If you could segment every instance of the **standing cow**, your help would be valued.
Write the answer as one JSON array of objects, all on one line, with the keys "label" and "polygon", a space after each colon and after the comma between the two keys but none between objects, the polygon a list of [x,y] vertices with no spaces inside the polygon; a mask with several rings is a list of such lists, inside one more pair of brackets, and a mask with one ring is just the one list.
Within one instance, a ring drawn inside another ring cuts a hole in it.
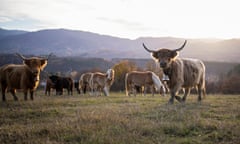
[{"label": "standing cow", "polygon": [[37,87],[38,87],[40,79],[40,71],[44,69],[44,68],[47,64],[48,58],[50,55],[46,58],[42,58],[36,57],[26,58],[20,54],[16,54],[23,60],[23,64],[8,64],[1,67],[0,68],[0,80],[2,95],[2,101],[6,101],[5,94],[6,90],[10,91],[14,98],[14,100],[18,100],[17,96],[16,95],[16,90],[19,89],[23,90],[24,94],[24,99],[27,100],[27,94],[29,90],[30,92],[30,96],[32,101],[34,99],[33,94]]},{"label": "standing cow", "polygon": [[[169,83],[168,83],[170,91],[171,97],[169,100],[169,103],[172,104],[174,103],[174,98],[175,98],[180,102],[185,102],[186,98],[190,93],[191,88],[196,87],[197,87],[198,91],[198,101],[202,101],[202,94],[206,95],[205,94],[205,67],[204,63],[200,60],[196,59],[178,58],[178,52],[183,49],[187,42],[186,39],[184,43],[180,48],[174,50],[164,49],[164,48],[157,50],[151,50],[146,47],[144,43],[143,42],[143,47],[144,47],[146,51],[150,52],[154,60],[155,58],[156,62],[158,62],[160,66],[163,70],[164,74],[168,76],[169,78]],[[183,98],[177,96],[178,91],[182,89],[183,88],[185,89],[185,93],[183,97]]]},{"label": "standing cow", "polygon": [[163,84],[160,80],[158,76],[153,72],[149,71],[142,72],[138,71],[130,71],[132,72],[128,72],[125,77],[125,85],[126,95],[129,96],[133,93],[135,97],[136,95],[136,87],[140,87],[142,89],[143,86],[144,90],[144,97],[146,94],[146,90],[148,86],[150,86],[152,94],[153,97],[155,88],[158,93],[162,87],[163,93],[164,96],[165,92],[165,88]]},{"label": "standing cow", "polygon": [[89,72],[85,73],[83,73],[80,78],[79,81],[79,87],[80,93],[85,94],[86,94],[86,91],[89,90],[90,92],[90,80],[93,73]]},{"label": "standing cow", "polygon": [[110,88],[114,81],[115,73],[116,72],[112,69],[108,69],[106,73],[104,73],[96,72],[91,75],[90,82],[90,87],[92,91],[92,93],[94,92],[98,97],[99,93],[99,92],[103,91],[105,96],[109,96],[109,92]]},{"label": "standing cow", "polygon": [[53,75],[48,77],[50,78],[48,79],[52,79],[51,80],[54,85],[56,89],[56,95],[62,95],[63,93],[63,88],[67,89],[68,93],[69,96],[71,91],[71,95],[73,95],[73,82],[72,78],[68,77],[64,77]]}]

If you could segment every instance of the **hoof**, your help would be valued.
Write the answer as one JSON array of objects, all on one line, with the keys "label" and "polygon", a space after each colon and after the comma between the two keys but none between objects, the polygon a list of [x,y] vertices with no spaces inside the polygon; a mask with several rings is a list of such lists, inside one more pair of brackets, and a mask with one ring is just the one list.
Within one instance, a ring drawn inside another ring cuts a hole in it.
[{"label": "hoof", "polygon": [[183,102],[181,101],[183,101],[181,97],[177,96],[174,97],[181,103]]},{"label": "hoof", "polygon": [[168,102],[168,104],[172,105],[173,103],[174,105],[174,100],[172,99],[171,98]]}]

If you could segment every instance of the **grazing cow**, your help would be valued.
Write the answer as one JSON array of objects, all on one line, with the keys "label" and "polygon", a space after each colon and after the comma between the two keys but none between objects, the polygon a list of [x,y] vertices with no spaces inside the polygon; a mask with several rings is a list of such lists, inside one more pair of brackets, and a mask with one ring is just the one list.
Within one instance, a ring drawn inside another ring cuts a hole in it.
[{"label": "grazing cow", "polygon": [[85,73],[83,73],[80,78],[79,81],[79,87],[80,93],[86,94],[86,91],[89,90],[90,90],[90,80],[93,73],[89,72]]},{"label": "grazing cow", "polygon": [[6,90],[10,91],[14,98],[14,100],[18,100],[17,96],[16,95],[16,90],[19,89],[23,90],[24,95],[24,99],[27,100],[27,94],[29,90],[30,92],[30,97],[32,101],[34,99],[33,94],[37,87],[38,87],[40,79],[40,71],[44,69],[44,68],[47,64],[48,59],[50,55],[46,58],[35,57],[27,58],[26,58],[20,54],[15,54],[20,57],[23,61],[23,64],[9,64],[5,65],[0,68],[0,81],[2,93],[2,101],[6,101],[5,94]]},{"label": "grazing cow", "polygon": [[51,80],[55,86],[56,90],[56,95],[62,95],[63,93],[63,88],[67,89],[68,93],[68,95],[69,95],[71,91],[71,95],[73,95],[73,82],[72,78],[68,77],[62,77],[54,75],[50,76],[49,75],[49,79],[51,79]]},{"label": "grazing cow", "polygon": [[150,71],[142,72],[137,71],[134,71],[127,73],[125,77],[125,83],[126,95],[129,96],[133,93],[135,97],[136,95],[136,86],[141,87],[139,88],[143,87],[144,89],[144,95],[145,97],[146,93],[147,86],[150,86],[152,94],[153,97],[154,95],[154,88],[159,92],[161,88],[162,88],[164,95],[165,93],[165,88],[164,86],[157,75],[154,73]]},{"label": "grazing cow", "polygon": [[108,69],[106,73],[104,73],[96,72],[91,75],[90,84],[90,85],[92,92],[95,92],[95,95],[100,95],[97,93],[103,91],[105,96],[109,96],[109,92],[110,88],[114,81],[115,71],[112,69]]},{"label": "grazing cow", "polygon": [[[178,54],[179,51],[183,49],[187,42],[186,39],[184,43],[180,48],[174,50],[164,49],[164,48],[154,51],[156,50],[151,50],[146,47],[143,42],[143,47],[144,47],[146,51],[150,52],[154,60],[155,58],[156,62],[158,62],[160,66],[163,70],[164,74],[168,76],[169,78],[168,86],[169,86],[171,97],[169,100],[169,103],[172,104],[174,103],[174,98],[175,98],[180,102],[185,102],[186,98],[190,93],[191,88],[197,87],[198,91],[198,101],[202,101],[202,95],[205,95],[205,67],[204,63],[200,60],[196,59],[182,58],[177,58]],[[179,89],[180,91],[183,87],[185,89],[185,93],[183,97],[183,98],[177,96]]]}]

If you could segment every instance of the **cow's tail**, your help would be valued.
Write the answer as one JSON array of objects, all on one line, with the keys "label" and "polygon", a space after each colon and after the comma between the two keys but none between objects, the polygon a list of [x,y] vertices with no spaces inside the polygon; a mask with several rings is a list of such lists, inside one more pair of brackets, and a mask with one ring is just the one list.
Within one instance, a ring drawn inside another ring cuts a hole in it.
[{"label": "cow's tail", "polygon": [[[83,92],[83,87],[82,89],[83,84],[83,80],[84,74],[82,74],[79,80],[79,84],[78,87],[80,91],[81,95]],[[85,94],[85,93],[84,92],[84,94]]]},{"label": "cow's tail", "polygon": [[126,73],[125,78],[125,86],[126,96],[129,96],[128,87],[129,87],[128,84],[128,73]]},{"label": "cow's tail", "polygon": [[162,86],[164,92],[165,94],[165,89],[162,83],[157,75],[153,72],[151,72],[152,74],[152,78],[154,85],[154,86],[159,93],[160,90]]},{"label": "cow's tail", "polygon": [[206,69],[204,64],[202,63],[203,70],[202,83],[202,89],[201,89],[203,96],[203,98],[206,98],[206,87],[205,74]]},{"label": "cow's tail", "polygon": [[90,91],[92,92],[90,92],[92,96],[94,92],[94,86],[93,79],[94,73],[91,73],[91,76],[89,82]]}]

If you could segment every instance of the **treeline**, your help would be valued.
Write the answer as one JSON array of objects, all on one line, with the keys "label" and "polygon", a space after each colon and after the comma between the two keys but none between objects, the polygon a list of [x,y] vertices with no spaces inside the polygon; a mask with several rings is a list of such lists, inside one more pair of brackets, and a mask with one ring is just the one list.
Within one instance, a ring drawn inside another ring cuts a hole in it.
[{"label": "treeline", "polygon": [[240,64],[238,64],[227,73],[219,76],[218,80],[214,81],[208,81],[207,79],[206,84],[207,92],[210,93],[215,93],[232,94],[240,94]]}]

